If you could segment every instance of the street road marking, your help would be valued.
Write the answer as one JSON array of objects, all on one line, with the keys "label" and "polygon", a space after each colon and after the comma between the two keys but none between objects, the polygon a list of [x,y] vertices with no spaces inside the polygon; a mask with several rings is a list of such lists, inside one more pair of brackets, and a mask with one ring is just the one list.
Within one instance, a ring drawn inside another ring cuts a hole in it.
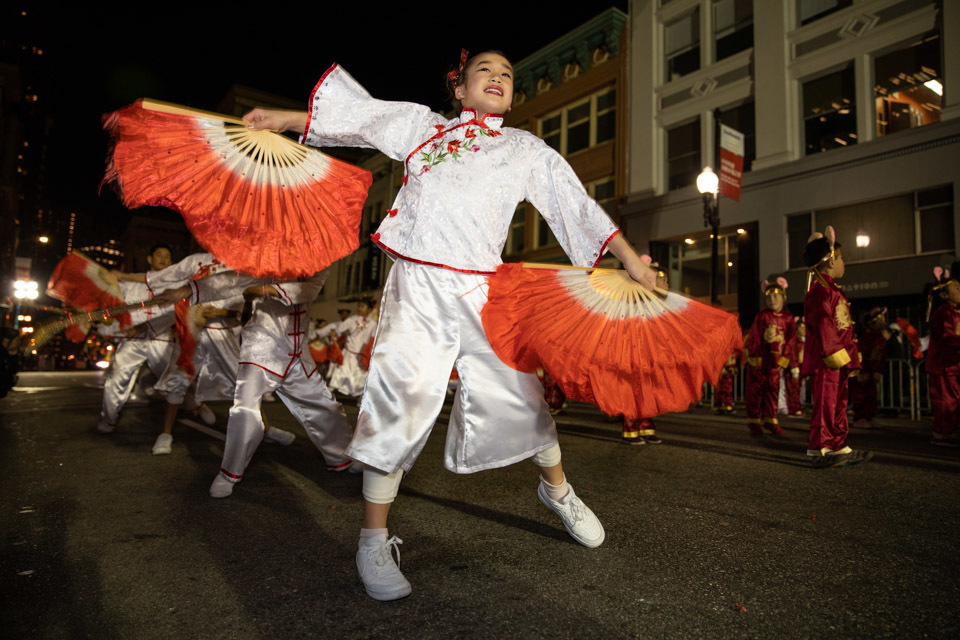
[{"label": "street road marking", "polygon": [[183,424],[220,440],[225,441],[225,434],[211,429],[194,421],[187,419],[180,419],[179,422]]}]

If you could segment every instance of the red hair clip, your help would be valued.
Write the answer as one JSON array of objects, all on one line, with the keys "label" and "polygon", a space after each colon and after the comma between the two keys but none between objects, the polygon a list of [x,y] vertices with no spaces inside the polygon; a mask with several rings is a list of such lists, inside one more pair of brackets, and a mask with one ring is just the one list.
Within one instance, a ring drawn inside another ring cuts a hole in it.
[{"label": "red hair clip", "polygon": [[457,70],[448,72],[447,81],[454,85],[462,73],[469,54],[467,50],[462,48],[460,56],[459,65]]}]

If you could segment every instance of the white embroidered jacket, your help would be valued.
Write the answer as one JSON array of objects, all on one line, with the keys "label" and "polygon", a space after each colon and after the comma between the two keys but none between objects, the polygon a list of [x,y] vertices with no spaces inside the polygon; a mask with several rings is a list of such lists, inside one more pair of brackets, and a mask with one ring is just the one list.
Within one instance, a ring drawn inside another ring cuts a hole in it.
[{"label": "white embroidered jacket", "polygon": [[[170,342],[175,341],[175,336],[171,330],[175,321],[175,312],[172,305],[146,307],[130,312],[132,326],[143,328],[138,334],[128,339]],[[119,286],[125,301],[129,304],[148,300],[154,297],[154,292],[146,283],[122,281]],[[114,325],[117,337],[126,338],[124,332],[118,328],[118,325]]]},{"label": "white embroidered jacket", "polygon": [[260,297],[255,300],[252,317],[243,328],[240,356],[240,364],[253,364],[278,377],[284,377],[295,363],[300,360],[308,377],[315,372],[316,366],[309,354],[303,357],[303,353],[309,321],[308,305],[318,296],[328,274],[328,268],[308,278],[278,283],[267,279],[227,271],[192,281],[190,304],[197,304],[229,298],[254,285],[272,285],[280,296]]},{"label": "white embroidered jacket", "polygon": [[517,204],[526,199],[540,211],[574,265],[591,266],[597,263],[618,229],[603,210],[589,195],[565,159],[535,135],[522,130],[502,127],[503,118],[489,113],[478,120],[475,110],[465,109],[452,121],[418,104],[375,100],[343,69],[335,64],[324,74],[312,93],[308,123],[301,141],[312,146],[351,146],[376,148],[388,156],[405,163],[404,185],[372,240],[393,257],[464,272],[492,273],[498,265]]}]

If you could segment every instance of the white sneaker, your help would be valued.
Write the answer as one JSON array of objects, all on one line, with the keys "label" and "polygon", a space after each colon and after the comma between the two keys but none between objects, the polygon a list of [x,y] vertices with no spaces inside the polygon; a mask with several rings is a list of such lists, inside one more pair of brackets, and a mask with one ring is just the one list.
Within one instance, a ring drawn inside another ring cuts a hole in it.
[{"label": "white sneaker", "polygon": [[[396,600],[410,595],[412,587],[399,570],[399,546],[403,541],[395,536],[388,540],[385,533],[370,538],[359,545],[356,559],[358,574],[368,595],[377,601],[387,601]],[[396,550],[397,562],[393,558],[392,550]]]},{"label": "white sneaker", "polygon": [[206,425],[211,426],[216,423],[216,417],[213,411],[205,404],[200,404],[194,411]]},{"label": "white sneaker", "polygon": [[158,437],[153,446],[152,451],[152,455],[164,455],[172,453],[172,443],[173,439],[171,434],[161,433]]},{"label": "white sneaker", "polygon": [[102,421],[97,424],[96,430],[100,433],[105,434],[113,433],[115,430],[115,426]]},{"label": "white sneaker", "polygon": [[566,496],[559,501],[553,500],[547,495],[542,480],[538,489],[538,496],[541,502],[560,516],[567,531],[577,542],[589,548],[599,547],[605,539],[605,532],[597,517],[576,495],[571,485]]},{"label": "white sneaker", "polygon": [[272,427],[265,432],[264,439],[265,441],[279,444],[285,446],[287,446],[293,443],[296,437],[293,433],[274,427]]},{"label": "white sneaker", "polygon": [[210,496],[214,498],[224,498],[231,495],[235,484],[226,478],[219,472],[210,487],[209,492]]}]

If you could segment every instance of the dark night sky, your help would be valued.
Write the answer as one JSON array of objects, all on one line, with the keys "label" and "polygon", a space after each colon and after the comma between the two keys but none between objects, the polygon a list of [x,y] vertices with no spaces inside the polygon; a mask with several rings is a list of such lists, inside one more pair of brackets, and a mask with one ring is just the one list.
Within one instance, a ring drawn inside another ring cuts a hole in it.
[{"label": "dark night sky", "polygon": [[106,137],[100,127],[100,115],[146,96],[212,110],[233,83],[241,84],[306,102],[312,87],[331,62],[339,62],[378,98],[418,101],[437,109],[446,108],[442,77],[457,61],[461,45],[473,51],[483,48],[502,49],[516,62],[612,6],[627,11],[627,0],[577,3],[567,10],[554,3],[471,3],[469,12],[465,3],[315,3],[261,2],[254,6],[240,3],[73,3],[41,9],[40,33],[53,102],[54,130],[50,143],[48,168],[55,210],[96,211],[108,225],[122,226],[126,215],[112,194],[96,195],[106,152]]}]

